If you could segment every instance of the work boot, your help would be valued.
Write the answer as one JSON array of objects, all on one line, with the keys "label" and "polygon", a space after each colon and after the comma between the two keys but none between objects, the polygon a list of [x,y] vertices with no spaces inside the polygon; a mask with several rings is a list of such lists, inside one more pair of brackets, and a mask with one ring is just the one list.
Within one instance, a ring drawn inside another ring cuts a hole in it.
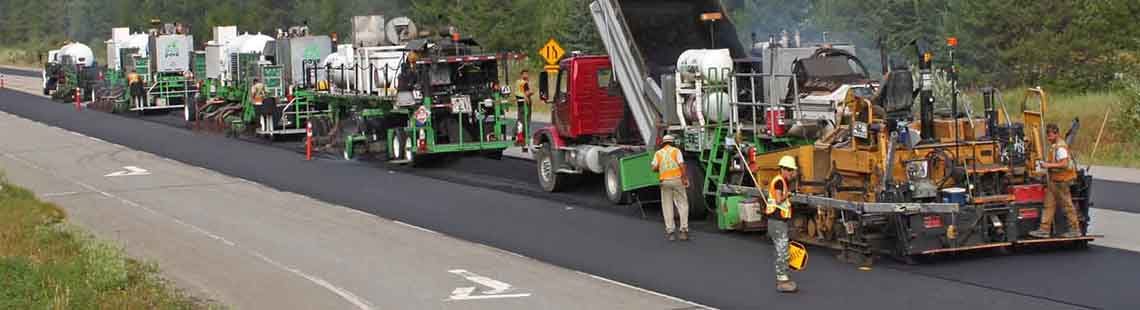
[{"label": "work boot", "polygon": [[681,231],[680,234],[679,239],[682,241],[688,241],[690,240],[689,236],[688,231]]},{"label": "work boot", "polygon": [[787,281],[778,281],[776,288],[778,292],[785,293],[793,293],[798,291],[798,285],[793,281],[789,280]]},{"label": "work boot", "polygon": [[1051,236],[1050,232],[1043,230],[1040,229],[1029,232],[1029,235],[1036,238],[1050,238]]},{"label": "work boot", "polygon": [[676,236],[671,232],[667,232],[666,235],[666,239],[669,241],[674,241],[676,240]]},{"label": "work boot", "polygon": [[1076,238],[1081,236],[1080,232],[1075,230],[1070,230],[1060,235],[1060,237],[1065,238]]}]

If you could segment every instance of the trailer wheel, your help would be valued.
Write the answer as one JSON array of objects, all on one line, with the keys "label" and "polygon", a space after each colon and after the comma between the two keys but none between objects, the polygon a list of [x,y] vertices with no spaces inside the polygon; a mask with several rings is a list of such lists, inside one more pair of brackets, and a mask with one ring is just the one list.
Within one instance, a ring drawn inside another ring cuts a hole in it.
[{"label": "trailer wheel", "polygon": [[696,164],[686,166],[686,171],[690,186],[686,189],[689,206],[689,219],[705,219],[709,213],[708,209],[710,205],[708,200],[704,193],[703,187],[705,180],[704,165]]},{"label": "trailer wheel", "polygon": [[566,176],[557,173],[557,163],[553,155],[553,146],[548,142],[544,142],[535,152],[535,160],[540,183],[544,191],[549,192],[556,192],[562,190],[566,181]]},{"label": "trailer wheel", "polygon": [[629,192],[622,191],[621,186],[621,180],[619,163],[620,163],[619,158],[611,158],[606,164],[604,172],[604,186],[607,199],[611,202],[618,205],[625,205],[630,203],[631,195]]},{"label": "trailer wheel", "polygon": [[189,98],[189,100],[185,100],[184,109],[184,118],[186,122],[192,122],[197,120],[197,107],[198,101],[196,97],[192,97],[194,98]]}]

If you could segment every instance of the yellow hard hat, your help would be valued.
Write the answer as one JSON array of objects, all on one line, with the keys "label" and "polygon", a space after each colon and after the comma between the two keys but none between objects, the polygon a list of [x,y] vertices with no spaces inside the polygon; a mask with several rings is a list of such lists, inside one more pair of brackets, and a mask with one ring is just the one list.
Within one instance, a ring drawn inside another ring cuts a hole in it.
[{"label": "yellow hard hat", "polygon": [[798,170],[795,160],[792,156],[784,155],[779,161],[778,166],[784,168],[795,170]]}]

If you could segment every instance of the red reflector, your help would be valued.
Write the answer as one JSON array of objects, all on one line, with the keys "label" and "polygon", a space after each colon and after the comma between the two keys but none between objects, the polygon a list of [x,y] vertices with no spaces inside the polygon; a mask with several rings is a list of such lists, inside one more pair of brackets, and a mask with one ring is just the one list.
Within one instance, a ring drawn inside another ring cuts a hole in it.
[{"label": "red reflector", "polygon": [[928,215],[923,218],[924,227],[928,229],[933,228],[938,228],[943,226],[942,220],[941,216],[937,215]]},{"label": "red reflector", "polygon": [[1019,219],[1034,219],[1039,217],[1039,210],[1038,210],[1034,208],[1022,208],[1024,209],[1019,209],[1018,213]]}]

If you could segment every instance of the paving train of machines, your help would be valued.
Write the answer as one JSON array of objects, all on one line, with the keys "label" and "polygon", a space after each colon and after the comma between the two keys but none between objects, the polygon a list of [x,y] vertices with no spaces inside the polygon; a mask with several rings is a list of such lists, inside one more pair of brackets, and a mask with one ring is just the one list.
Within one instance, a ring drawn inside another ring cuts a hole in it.
[{"label": "paving train of machines", "polygon": [[[196,55],[193,48],[194,41],[189,29],[179,23],[162,23],[157,20],[152,20],[153,27],[148,31],[148,40],[145,53],[132,48],[120,50],[118,60],[126,74],[132,69],[142,77],[144,88],[144,100],[130,105],[128,110],[142,114],[148,111],[163,110],[184,110],[187,103],[196,100],[198,89],[193,66]],[[128,57],[124,57],[124,52],[130,53]]]},{"label": "paving train of machines", "polygon": [[56,50],[48,51],[47,60],[42,71],[42,91],[45,96],[50,96],[56,99],[65,99],[70,100],[74,98],[76,89],[79,90],[84,99],[89,99],[91,91],[95,88],[99,78],[99,71],[94,53],[87,45],[76,42],[71,42]]},{"label": "paving train of machines", "polygon": [[[333,123],[314,126],[324,137],[343,141],[343,155],[347,160],[368,153],[383,154],[389,161],[418,164],[432,162],[434,155],[463,154],[481,154],[497,157],[516,141],[505,132],[510,122],[503,117],[509,104],[499,91],[500,67],[511,54],[484,53],[476,41],[453,32],[433,35],[429,32],[417,32],[413,23],[409,19],[401,17],[385,21],[382,16],[360,16],[353,19],[353,44],[342,45],[320,63],[305,62],[306,81],[298,87],[307,91],[295,91],[294,96],[331,104],[334,117],[329,120]],[[333,146],[340,141],[328,141]]]},{"label": "paving train of machines", "polygon": [[[537,173],[543,189],[554,192],[568,185],[567,178],[590,173],[603,174],[607,198],[619,204],[652,199],[645,189],[655,187],[658,181],[648,165],[660,135],[675,134],[688,162],[690,210],[697,217],[711,213],[719,230],[765,230],[762,212],[767,183],[774,175],[779,157],[794,155],[800,168],[794,198],[793,239],[837,249],[848,258],[867,263],[878,254],[908,260],[933,254],[1044,243],[1086,244],[1094,237],[1031,239],[1026,234],[1038,225],[1042,211],[1043,181],[1031,164],[1047,155],[1042,120],[1048,103],[1043,91],[1033,90],[1031,98],[1041,98],[1040,108],[1023,108],[1023,124],[1017,124],[989,99],[984,117],[962,116],[956,108],[951,115],[935,117],[930,83],[916,84],[906,64],[897,60],[881,81],[874,81],[851,49],[838,46],[803,47],[786,39],[765,44],[765,48],[747,51],[740,45],[719,1],[684,1],[596,0],[589,7],[609,56],[574,56],[561,61],[552,97],[543,84],[539,91],[553,103],[553,125],[535,132]],[[1082,170],[1072,193],[1087,228],[1091,179]],[[917,45],[921,81],[930,81],[933,53],[922,44]],[[914,118],[914,104],[919,101],[920,117]]]},{"label": "paving train of machines", "polygon": [[[307,28],[293,27],[288,32],[279,31],[276,37],[260,34],[238,33],[237,26],[218,26],[213,29],[214,38],[207,42],[205,52],[205,78],[201,80],[203,96],[188,109],[187,122],[193,122],[199,127],[223,128],[233,133],[249,131],[257,135],[272,138],[276,136],[305,134],[307,122],[316,119],[323,119],[330,116],[329,108],[311,100],[306,96],[295,96],[290,90],[303,79],[302,62],[320,60],[332,52],[332,40],[330,36],[309,34]],[[250,92],[255,80],[265,85],[267,97],[260,106],[253,104]]]}]

